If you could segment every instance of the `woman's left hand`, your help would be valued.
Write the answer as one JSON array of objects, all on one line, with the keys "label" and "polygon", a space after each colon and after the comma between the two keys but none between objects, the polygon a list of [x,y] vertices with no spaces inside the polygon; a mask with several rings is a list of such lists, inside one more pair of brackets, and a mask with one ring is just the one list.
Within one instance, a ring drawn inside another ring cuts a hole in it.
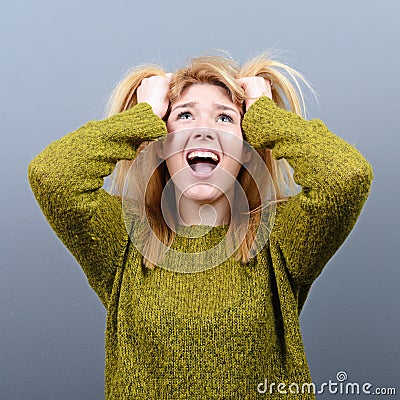
[{"label": "woman's left hand", "polygon": [[266,96],[272,99],[272,94],[271,85],[270,81],[261,77],[253,76],[255,77],[246,77],[237,79],[239,85],[243,88],[245,96],[245,100],[246,112],[252,104],[259,98],[263,96]]}]

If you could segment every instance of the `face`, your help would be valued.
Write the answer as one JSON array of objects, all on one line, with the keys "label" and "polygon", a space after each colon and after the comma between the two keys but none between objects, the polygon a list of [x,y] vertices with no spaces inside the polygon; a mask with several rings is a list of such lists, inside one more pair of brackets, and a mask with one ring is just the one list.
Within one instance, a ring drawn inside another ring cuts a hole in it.
[{"label": "face", "polygon": [[241,115],[239,107],[233,103],[224,88],[209,84],[193,84],[184,91],[177,101],[171,105],[171,112],[167,121],[167,127],[169,134],[164,144],[164,157],[169,172],[175,185],[180,193],[187,198],[211,203],[232,189],[236,178],[243,162],[243,143],[241,127]]}]

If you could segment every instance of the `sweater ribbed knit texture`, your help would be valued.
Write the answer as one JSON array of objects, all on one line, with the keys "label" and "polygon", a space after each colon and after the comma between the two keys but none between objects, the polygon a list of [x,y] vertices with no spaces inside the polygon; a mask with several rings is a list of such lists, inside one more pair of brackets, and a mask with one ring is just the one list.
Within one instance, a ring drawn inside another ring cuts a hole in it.
[{"label": "sweater ribbed knit texture", "polygon": [[[135,158],[135,149],[142,140],[154,140],[167,133],[164,122],[155,115],[148,104],[142,103],[129,110],[101,121],[93,121],[51,144],[30,163],[29,172],[31,187],[49,223],[83,268],[89,283],[107,309],[105,391],[107,399],[250,399],[273,398],[313,399],[313,394],[278,394],[276,385],[272,394],[257,392],[258,383],[297,383],[300,387],[311,380],[300,333],[299,314],[312,283],[352,229],[367,197],[372,177],[371,167],[355,148],[331,133],[320,120],[307,121],[276,106],[270,99],[263,97],[254,103],[245,115],[242,124],[245,139],[255,148],[271,147],[275,158],[284,158],[293,166],[295,179],[303,190],[279,207],[269,241],[262,251],[246,265],[230,258],[216,267],[192,274],[173,272],[163,268],[148,269],[143,266],[142,257],[134,246],[127,246],[129,239],[123,220],[120,200],[103,191],[103,178],[111,173],[118,160]],[[203,237],[193,238],[178,234],[173,248],[187,253],[204,250],[224,236],[227,227],[214,227]],[[200,227],[184,227],[189,231]]]}]

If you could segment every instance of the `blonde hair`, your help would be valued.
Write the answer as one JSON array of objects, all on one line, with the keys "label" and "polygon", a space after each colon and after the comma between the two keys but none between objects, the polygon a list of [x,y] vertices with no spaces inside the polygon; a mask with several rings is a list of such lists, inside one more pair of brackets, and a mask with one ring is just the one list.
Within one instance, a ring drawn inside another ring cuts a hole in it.
[{"label": "blonde hair", "polygon": [[[244,77],[259,76],[271,81],[273,101],[280,107],[291,111],[301,116],[305,117],[305,108],[304,99],[299,81],[312,90],[309,84],[299,72],[284,64],[270,58],[265,55],[261,55],[249,61],[242,66],[228,56],[212,56],[199,57],[191,59],[188,65],[174,72],[171,79],[169,93],[170,103],[175,102],[184,90],[191,85],[199,83],[215,84],[224,88],[234,103],[243,109],[245,95],[243,90],[236,79]],[[165,221],[161,209],[161,195],[169,176],[164,162],[157,167],[148,184],[146,191],[143,195],[146,216],[153,234],[163,245],[170,246],[174,240],[175,234],[169,227]],[[144,78],[156,75],[165,76],[165,71],[157,65],[141,65],[129,71],[123,80],[116,86],[108,103],[106,115],[110,116],[129,109],[138,103],[136,92]],[[247,197],[250,213],[249,227],[235,254],[237,259],[245,263],[249,261],[256,234],[257,227],[260,223],[260,209],[261,201],[257,190],[254,190],[254,182],[249,173],[242,167],[238,179]],[[270,149],[262,149],[257,151],[266,165],[271,175],[276,194],[277,203],[284,201],[290,196],[296,193],[298,189],[292,177],[292,171],[285,159],[275,160],[272,156]],[[118,196],[122,196],[125,179],[133,160],[121,160],[117,164],[113,173],[109,179],[110,183],[109,193]],[[157,245],[147,232],[142,232],[143,236],[142,240],[147,245],[146,254],[151,254],[150,259],[157,259]],[[149,269],[154,269],[154,264],[145,257],[144,263]],[[137,151],[138,155],[150,142],[142,142]],[[169,117],[167,112],[165,120]]]}]

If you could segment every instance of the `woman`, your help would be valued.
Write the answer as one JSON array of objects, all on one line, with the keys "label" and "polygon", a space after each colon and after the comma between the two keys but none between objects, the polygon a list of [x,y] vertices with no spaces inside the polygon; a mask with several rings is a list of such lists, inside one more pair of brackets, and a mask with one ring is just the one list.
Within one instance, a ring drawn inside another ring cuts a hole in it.
[{"label": "woman", "polygon": [[[29,174],[32,189],[50,224],[81,265],[91,285],[107,309],[106,350],[106,398],[111,399],[245,399],[268,397],[314,398],[312,393],[295,391],[311,381],[301,338],[299,314],[312,283],[352,229],[367,197],[372,177],[371,168],[358,151],[330,132],[320,120],[306,121],[301,117],[299,96],[284,72],[295,78],[301,76],[288,67],[261,56],[240,67],[230,59],[219,57],[200,57],[191,61],[188,66],[170,75],[155,67],[137,68],[117,87],[111,100],[110,117],[102,121],[93,121],[50,145],[30,163]],[[272,230],[264,242],[257,235],[263,222],[264,194],[254,193],[258,187],[244,166],[249,158],[243,138],[256,150],[272,179],[278,205]],[[141,182],[141,172],[132,161],[141,157],[157,138],[159,143],[156,153],[160,160],[147,182]],[[245,235],[237,235],[243,225],[231,205],[238,189],[232,187],[238,180],[249,204]],[[135,217],[126,217],[128,207],[123,206],[131,185],[144,210]],[[287,161],[294,170],[294,179],[302,192],[288,197],[284,179]],[[217,246],[235,223],[237,228],[230,236],[235,250],[228,255]],[[169,187],[175,200],[163,209],[163,193]],[[103,178],[113,173],[111,194],[103,189]],[[241,150],[236,154],[222,149],[230,138],[236,144],[228,148]],[[190,264],[199,257],[205,268],[193,271]],[[210,184],[209,178],[222,171],[222,182]],[[212,258],[208,251],[216,248]]]}]

